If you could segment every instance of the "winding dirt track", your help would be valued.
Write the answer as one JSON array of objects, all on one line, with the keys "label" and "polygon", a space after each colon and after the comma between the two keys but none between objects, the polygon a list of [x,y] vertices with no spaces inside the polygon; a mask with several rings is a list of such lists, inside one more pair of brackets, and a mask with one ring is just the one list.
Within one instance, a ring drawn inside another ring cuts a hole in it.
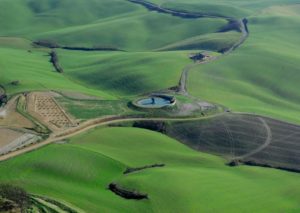
[{"label": "winding dirt track", "polygon": [[209,57],[211,58],[200,62],[198,62],[191,64],[187,65],[183,70],[181,76],[178,87],[178,93],[183,95],[188,96],[187,84],[189,72],[194,68],[199,65],[202,64],[208,63],[214,60],[218,59],[218,57]]},{"label": "winding dirt track", "polygon": [[[85,122],[76,127],[71,128],[67,130],[51,134],[49,138],[41,142],[7,154],[0,157],[0,162],[11,158],[37,149],[52,143],[66,139],[72,137],[81,133],[97,127],[115,123],[125,122],[132,121],[185,121],[204,120],[223,115],[224,113],[220,113],[215,115],[203,117],[189,118],[171,118],[165,117],[155,118],[125,117],[115,116],[95,119]],[[150,10],[154,10],[160,12],[184,18],[201,18],[205,17],[216,18],[222,18],[228,20],[233,20],[233,18],[226,17],[220,16],[216,16],[205,14],[193,13],[178,11],[173,10],[164,8],[146,1],[140,0],[128,0],[128,1],[142,5]],[[217,60],[220,56],[216,57],[212,57],[208,60],[197,63],[190,64],[186,66],[183,70],[179,84],[179,93],[181,94],[188,95],[187,88],[186,88],[188,76],[189,71],[197,65],[207,63],[213,60]],[[226,51],[223,55],[229,54],[237,48],[244,43],[248,36],[247,23],[242,19],[240,20],[235,20],[239,22],[242,34],[240,40],[235,43],[230,49]],[[272,131],[266,127],[268,131]]]},{"label": "winding dirt track", "polygon": [[184,95],[188,95],[187,86],[188,75],[191,70],[195,67],[201,64],[205,64],[210,62],[213,61],[217,60],[222,57],[231,53],[245,42],[249,35],[247,24],[244,20],[246,19],[239,19],[241,20],[237,20],[239,24],[242,36],[241,34],[241,36],[239,40],[229,49],[221,55],[220,56],[210,57],[209,59],[199,62],[187,65],[183,70],[182,73],[179,83],[179,88],[178,90],[180,94]]},{"label": "winding dirt track", "polygon": [[237,157],[232,160],[242,160],[247,158],[257,153],[258,153],[270,145],[272,141],[272,132],[270,127],[267,123],[264,118],[260,117],[257,118],[262,122],[262,123],[266,130],[266,139],[264,143],[263,144],[252,151],[243,155]]},{"label": "winding dirt track", "polygon": [[104,126],[110,124],[125,122],[136,121],[190,121],[210,119],[211,118],[220,116],[226,114],[224,113],[220,113],[213,115],[204,117],[188,118],[169,118],[165,117],[155,118],[142,118],[138,117],[124,118],[117,116],[108,117],[95,119],[85,122],[78,126],[64,131],[58,132],[51,134],[49,138],[44,141],[29,146],[2,156],[0,156],[0,161],[4,161],[22,154],[33,151],[40,148],[52,143],[67,139],[74,136],[97,127]]},{"label": "winding dirt track", "polygon": [[245,42],[249,35],[248,27],[247,25],[247,21],[245,18],[241,19],[237,19],[230,17],[223,16],[217,15],[213,15],[200,13],[183,11],[175,10],[167,8],[162,7],[153,3],[145,1],[146,0],[127,0],[130,2],[141,5],[145,7],[149,10],[156,11],[160,13],[163,13],[184,18],[196,19],[203,18],[220,18],[225,19],[229,21],[235,21],[238,23],[241,33],[242,34],[240,38],[232,47],[227,50],[220,56],[214,57],[209,58],[211,59],[205,60],[200,62],[187,65],[183,70],[181,76],[178,87],[178,93],[184,95],[188,96],[187,85],[188,75],[191,70],[198,65],[207,63],[216,60],[225,55],[229,54],[239,47]]}]

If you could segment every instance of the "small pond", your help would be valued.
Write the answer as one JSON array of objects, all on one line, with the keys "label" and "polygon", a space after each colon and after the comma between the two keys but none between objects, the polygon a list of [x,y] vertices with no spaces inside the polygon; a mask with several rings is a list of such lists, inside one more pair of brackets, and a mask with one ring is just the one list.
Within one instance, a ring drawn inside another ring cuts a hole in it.
[{"label": "small pond", "polygon": [[135,105],[140,106],[138,107],[151,108],[161,108],[167,106],[171,106],[175,104],[175,100],[173,98],[161,96],[151,96],[153,97],[149,97],[141,99],[137,101],[136,101]]}]

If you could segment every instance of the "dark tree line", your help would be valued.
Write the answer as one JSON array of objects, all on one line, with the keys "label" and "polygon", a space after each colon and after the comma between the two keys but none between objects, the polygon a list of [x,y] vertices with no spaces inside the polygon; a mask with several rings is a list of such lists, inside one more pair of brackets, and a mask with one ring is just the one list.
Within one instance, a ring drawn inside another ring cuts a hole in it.
[{"label": "dark tree line", "polygon": [[56,71],[60,73],[63,73],[63,68],[60,66],[58,56],[56,52],[56,50],[55,52],[54,50],[50,52],[50,61],[53,65]]},{"label": "dark tree line", "polygon": [[1,184],[0,187],[0,212],[5,211],[10,211],[14,209],[18,208],[22,211],[20,212],[26,212],[26,210],[30,207],[31,203],[29,194],[24,190],[21,188],[7,184]]},{"label": "dark tree line", "polygon": [[137,200],[148,199],[148,195],[147,194],[143,194],[136,191],[130,191],[122,188],[116,184],[114,183],[110,183],[112,184],[109,184],[108,188],[117,195],[122,197],[126,199],[133,199]]},{"label": "dark tree line", "polygon": [[84,47],[68,46],[64,46],[60,45],[57,43],[53,41],[45,40],[37,40],[39,41],[34,41],[33,44],[34,45],[42,47],[51,48],[49,49],[54,49],[59,48],[68,50],[85,51],[123,51],[115,47],[102,45],[97,45],[90,47]]}]

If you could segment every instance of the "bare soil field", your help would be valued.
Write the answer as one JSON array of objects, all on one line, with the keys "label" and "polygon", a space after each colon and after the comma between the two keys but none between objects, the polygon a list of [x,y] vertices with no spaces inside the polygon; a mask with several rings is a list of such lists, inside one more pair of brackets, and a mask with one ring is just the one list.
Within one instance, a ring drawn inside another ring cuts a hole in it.
[{"label": "bare soil field", "polygon": [[64,129],[75,126],[77,124],[76,123],[64,110],[56,101],[53,96],[54,96],[53,93],[52,93],[33,92],[35,93],[30,93],[27,97],[27,108],[29,113],[36,118],[45,124],[52,130]]},{"label": "bare soil field", "polygon": [[[238,161],[242,163],[271,167],[295,171],[300,171],[300,126],[295,125],[265,117],[247,114],[240,114],[228,113],[221,116],[217,116],[209,119],[198,121],[181,121],[163,122],[163,133],[178,140],[196,150],[210,153],[220,155],[231,161]],[[143,128],[148,128],[144,126]]]},{"label": "bare soil field", "polygon": [[19,137],[20,137],[24,134],[23,133],[6,128],[0,128],[0,149],[7,145]]},{"label": "bare soil field", "polygon": [[41,137],[34,134],[28,133],[24,133],[17,137],[13,140],[6,144],[2,147],[0,147],[0,155],[4,155],[9,153],[20,149],[25,147],[36,143],[40,141],[41,139]]},{"label": "bare soil field", "polygon": [[17,128],[26,128],[30,129],[34,127],[34,124],[29,120],[16,111],[17,100],[18,96],[16,96],[9,100],[9,101],[4,107],[0,108],[0,126],[7,126]]},{"label": "bare soil field", "polygon": [[296,170],[300,171],[300,126],[295,125],[281,122],[276,120],[270,119],[266,119],[267,124],[269,125],[272,131],[272,139],[270,144],[259,152],[256,153],[243,159],[244,162],[250,162],[253,164],[257,163],[257,164],[282,168],[296,169]]}]

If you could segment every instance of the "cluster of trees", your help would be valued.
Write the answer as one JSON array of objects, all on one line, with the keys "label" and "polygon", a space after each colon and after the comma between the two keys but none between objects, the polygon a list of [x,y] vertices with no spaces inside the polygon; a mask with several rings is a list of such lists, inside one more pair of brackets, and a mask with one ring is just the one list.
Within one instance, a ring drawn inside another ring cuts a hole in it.
[{"label": "cluster of trees", "polygon": [[137,200],[148,199],[148,195],[147,194],[143,194],[136,191],[130,191],[122,188],[116,184],[114,183],[110,183],[112,184],[109,184],[108,188],[117,195],[122,197],[126,199],[133,199]]},{"label": "cluster of trees", "polygon": [[196,54],[191,54],[190,57],[190,59],[194,61],[194,62],[203,60],[206,56],[204,54],[200,53],[194,53]]},{"label": "cluster of trees", "polygon": [[3,86],[1,84],[0,87],[0,108],[2,105],[3,104],[7,103],[8,99],[7,95],[5,94],[5,90]]},{"label": "cluster of trees", "polygon": [[133,127],[137,128],[141,128],[150,130],[163,133],[166,133],[166,126],[165,122],[161,121],[137,121],[133,123]]},{"label": "cluster of trees", "polygon": [[2,104],[6,104],[8,100],[8,99],[7,95],[3,94],[1,95],[0,93],[0,106],[2,106]]},{"label": "cluster of trees", "polygon": [[54,41],[44,40],[37,40],[39,41],[34,41],[33,44],[39,46],[45,47],[53,49],[54,48],[60,48],[61,46],[55,42]]},{"label": "cluster of trees", "polygon": [[24,190],[21,188],[7,184],[1,184],[0,187],[0,212],[11,212],[14,210],[19,210],[22,212],[26,212],[26,211],[31,205],[30,197],[28,193]]},{"label": "cluster of trees", "polygon": [[55,52],[54,50],[50,52],[50,61],[53,65],[56,71],[60,73],[63,73],[63,68],[60,66],[58,56],[56,52],[56,50]]},{"label": "cluster of trees", "polygon": [[219,30],[219,32],[223,32],[234,31],[241,32],[241,27],[242,27],[240,22],[237,20],[231,19],[233,20],[229,20],[227,25],[226,25]]}]

